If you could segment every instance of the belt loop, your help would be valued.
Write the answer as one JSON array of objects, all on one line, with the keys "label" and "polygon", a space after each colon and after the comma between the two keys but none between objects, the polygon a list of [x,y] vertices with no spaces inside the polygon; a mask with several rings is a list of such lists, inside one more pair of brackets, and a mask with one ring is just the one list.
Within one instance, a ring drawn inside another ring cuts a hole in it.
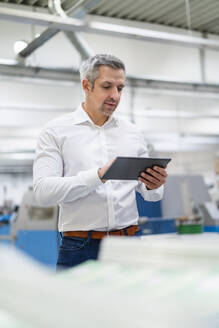
[{"label": "belt loop", "polygon": [[88,231],[88,236],[86,241],[88,245],[88,243],[89,243],[92,237],[92,231]]},{"label": "belt loop", "polygon": [[124,235],[128,236],[128,233],[127,228],[124,228],[123,231],[124,231]]}]

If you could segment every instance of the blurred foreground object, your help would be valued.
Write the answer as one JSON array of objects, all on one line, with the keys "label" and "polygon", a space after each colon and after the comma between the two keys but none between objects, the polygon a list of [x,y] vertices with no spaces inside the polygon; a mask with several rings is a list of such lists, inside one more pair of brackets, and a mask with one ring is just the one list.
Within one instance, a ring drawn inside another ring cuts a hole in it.
[{"label": "blurred foreground object", "polygon": [[0,260],[1,264],[0,277],[0,328],[61,328],[74,327],[81,328],[124,327],[131,328],[135,327],[142,328],[148,327],[165,328],[185,327],[194,328],[218,328],[219,316],[218,306],[219,292],[219,277],[218,273],[219,259],[219,234],[205,234],[194,236],[200,238],[192,238],[171,234],[171,238],[166,235],[137,238],[123,238],[117,237],[103,239],[99,262],[87,262],[79,266],[61,273],[55,274],[31,261],[15,250],[14,251],[4,247],[0,247]]}]

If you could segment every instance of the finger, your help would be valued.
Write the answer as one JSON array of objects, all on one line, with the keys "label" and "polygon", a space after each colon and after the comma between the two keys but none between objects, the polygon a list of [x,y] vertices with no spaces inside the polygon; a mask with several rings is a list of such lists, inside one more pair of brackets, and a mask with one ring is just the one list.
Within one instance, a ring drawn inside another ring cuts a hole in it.
[{"label": "finger", "polygon": [[109,163],[110,166],[116,159],[116,157],[115,157],[112,159],[111,160]]},{"label": "finger", "polygon": [[145,179],[141,177],[139,177],[138,180],[145,184],[146,187],[150,189],[156,189],[158,186],[157,185],[152,183],[153,182],[150,182]]},{"label": "finger", "polygon": [[159,166],[154,166],[153,169],[153,171],[155,171],[161,174],[162,176],[167,177],[168,174],[167,173],[165,169],[166,168],[157,167]]},{"label": "finger", "polygon": [[162,175],[154,170],[150,169],[146,169],[147,174],[148,173],[159,180],[160,181],[161,181],[165,178],[167,177],[163,175]]},{"label": "finger", "polygon": [[144,172],[142,172],[141,174],[141,178],[142,176],[147,182],[152,183],[156,185],[161,183],[162,180],[163,182],[163,178],[159,179],[157,179],[157,178],[150,175]]},{"label": "finger", "polygon": [[107,169],[112,165],[116,158],[113,158],[113,159],[109,161],[106,165],[106,169]]}]

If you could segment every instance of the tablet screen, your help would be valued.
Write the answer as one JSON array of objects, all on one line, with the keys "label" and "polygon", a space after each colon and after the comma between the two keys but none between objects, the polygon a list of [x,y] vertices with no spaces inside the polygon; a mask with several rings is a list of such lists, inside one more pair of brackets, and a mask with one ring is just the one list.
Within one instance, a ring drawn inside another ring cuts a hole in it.
[{"label": "tablet screen", "polygon": [[115,160],[103,176],[102,179],[124,180],[138,180],[138,178],[141,172],[148,168],[153,168],[153,166],[157,166],[165,168],[168,163],[169,163],[171,159],[169,158],[150,158],[130,157],[117,157]]}]

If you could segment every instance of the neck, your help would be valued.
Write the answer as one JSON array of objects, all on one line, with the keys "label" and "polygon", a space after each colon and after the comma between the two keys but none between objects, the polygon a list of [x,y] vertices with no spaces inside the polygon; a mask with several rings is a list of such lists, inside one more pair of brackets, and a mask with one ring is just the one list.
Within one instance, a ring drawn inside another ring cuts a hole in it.
[{"label": "neck", "polygon": [[89,103],[86,102],[82,103],[82,107],[86,112],[95,125],[100,126],[102,126],[108,119],[108,117],[107,116],[95,113],[92,109],[88,104]]}]

